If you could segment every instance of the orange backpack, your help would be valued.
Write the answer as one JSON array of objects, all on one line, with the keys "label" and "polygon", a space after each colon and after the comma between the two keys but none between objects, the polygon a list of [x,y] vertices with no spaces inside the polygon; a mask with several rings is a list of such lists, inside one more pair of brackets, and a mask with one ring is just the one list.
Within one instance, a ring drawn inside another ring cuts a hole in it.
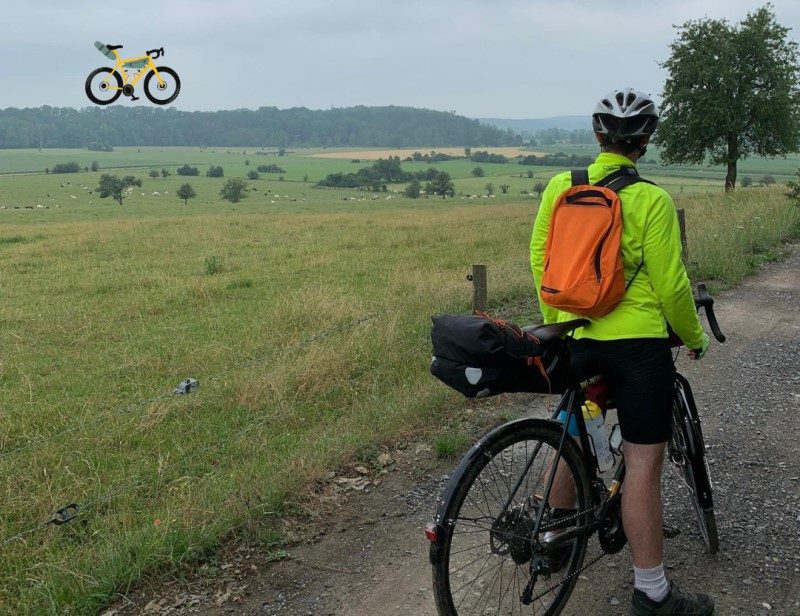
[{"label": "orange backpack", "polygon": [[618,190],[640,181],[647,181],[640,177],[634,167],[622,167],[594,185],[589,184],[588,170],[572,170],[572,186],[559,196],[553,207],[545,252],[544,269],[541,284],[541,300],[553,308],[578,315],[596,318],[606,315],[618,305],[641,267],[641,263],[626,286],[620,249],[622,230],[622,210]]}]

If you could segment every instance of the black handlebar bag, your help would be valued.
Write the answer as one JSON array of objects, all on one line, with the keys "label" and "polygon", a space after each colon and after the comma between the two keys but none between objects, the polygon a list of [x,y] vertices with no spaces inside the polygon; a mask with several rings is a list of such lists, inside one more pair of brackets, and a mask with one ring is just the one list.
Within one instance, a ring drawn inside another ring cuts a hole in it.
[{"label": "black handlebar bag", "polygon": [[493,318],[482,312],[474,315],[441,315],[432,317],[433,325],[431,335],[433,346],[433,357],[430,369],[431,374],[452,388],[469,398],[483,397],[512,392],[557,393],[564,390],[568,369],[565,345],[545,346],[534,336],[512,323]]}]

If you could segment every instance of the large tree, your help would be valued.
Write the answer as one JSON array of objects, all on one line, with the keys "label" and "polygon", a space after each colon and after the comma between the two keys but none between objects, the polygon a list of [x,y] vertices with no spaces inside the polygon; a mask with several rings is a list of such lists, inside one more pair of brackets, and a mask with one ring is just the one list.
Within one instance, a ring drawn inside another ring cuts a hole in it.
[{"label": "large tree", "polygon": [[133,176],[126,176],[121,179],[118,176],[104,173],[100,177],[98,189],[100,198],[113,197],[121,206],[123,202],[125,188],[142,185],[142,180],[138,179]]},{"label": "large tree", "polygon": [[733,25],[724,20],[712,19],[689,21],[678,27],[679,36],[671,45],[671,56],[662,66],[669,71],[663,93],[664,113],[655,139],[662,146],[661,157],[664,163],[704,163],[707,156],[711,163],[727,165],[726,190],[735,188],[738,160],[753,154],[764,156],[780,156],[800,149],[800,66],[797,43],[786,38],[790,29],[777,22],[772,5],[767,4],[746,16],[740,23]]}]

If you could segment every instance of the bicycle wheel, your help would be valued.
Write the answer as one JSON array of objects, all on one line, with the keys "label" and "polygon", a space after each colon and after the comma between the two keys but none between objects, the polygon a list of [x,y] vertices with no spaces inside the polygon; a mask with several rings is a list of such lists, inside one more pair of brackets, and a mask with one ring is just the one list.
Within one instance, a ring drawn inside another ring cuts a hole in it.
[{"label": "bicycle wheel", "polygon": [[[107,105],[112,103],[119,98],[122,92],[123,82],[120,74],[108,67],[101,67],[92,72],[86,79],[85,90],[88,98],[94,103],[100,105]],[[114,77],[114,83],[110,83],[109,74]]]},{"label": "bicycle wheel", "polygon": [[180,80],[176,72],[170,68],[165,66],[161,66],[156,68],[162,79],[161,83],[156,77],[154,82],[152,81],[155,74],[152,70],[145,76],[144,85],[145,94],[150,101],[159,105],[165,105],[175,100],[179,93],[181,85]]},{"label": "bicycle wheel", "polygon": [[[560,530],[587,523],[590,494],[589,479],[579,450],[571,437],[566,438],[557,467],[554,463],[564,426],[552,421],[525,419],[505,424],[484,437],[467,455],[452,476],[437,515],[441,535],[431,547],[435,601],[440,616],[506,614],[541,614],[555,616],[563,610],[576,583],[586,553],[588,534],[580,535],[560,550],[561,554],[545,553],[540,544],[547,529],[558,525]],[[560,508],[545,506],[540,530],[533,534],[547,480],[558,469],[549,503],[561,500]],[[540,572],[543,558],[548,568],[561,570]],[[521,601],[527,590],[527,604]]]},{"label": "bicycle wheel", "polygon": [[684,377],[678,375],[676,382],[676,393],[673,408],[673,431],[669,446],[669,456],[690,493],[690,499],[699,531],[707,552],[714,555],[719,549],[718,532],[713,504],[712,489],[708,464],[705,455],[705,445],[700,422],[689,384]]}]

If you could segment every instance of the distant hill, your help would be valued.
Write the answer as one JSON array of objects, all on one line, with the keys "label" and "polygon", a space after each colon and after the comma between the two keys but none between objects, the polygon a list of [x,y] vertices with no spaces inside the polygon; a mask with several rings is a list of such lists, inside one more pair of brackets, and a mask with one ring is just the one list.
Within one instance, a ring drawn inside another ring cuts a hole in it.
[{"label": "distant hill", "polygon": [[295,147],[345,146],[384,147],[491,146],[519,145],[522,138],[517,134],[453,113],[399,106],[334,108],[329,110],[312,110],[305,108],[279,109],[275,107],[262,107],[255,110],[242,109],[207,112],[190,112],[142,106],[138,107],[117,106],[76,109],[44,106],[39,108],[0,108],[0,148],[26,148],[43,147],[75,148],[112,146],[201,146],[234,147],[240,146]]},{"label": "distant hill", "polygon": [[511,129],[513,131],[522,134],[532,135],[542,130],[553,128],[565,130],[569,131],[582,129],[591,130],[591,116],[559,116],[547,118],[525,119],[483,118],[478,118],[478,122],[505,130]]}]

